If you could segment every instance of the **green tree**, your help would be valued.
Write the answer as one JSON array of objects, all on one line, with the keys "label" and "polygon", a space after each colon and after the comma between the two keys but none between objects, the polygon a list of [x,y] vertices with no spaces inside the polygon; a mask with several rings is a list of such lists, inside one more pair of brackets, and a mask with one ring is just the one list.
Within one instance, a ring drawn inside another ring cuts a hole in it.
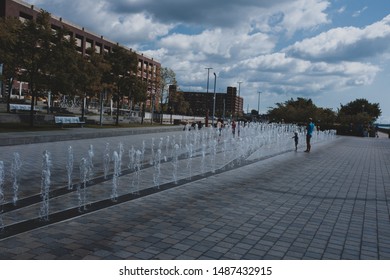
[{"label": "green tree", "polygon": [[133,78],[133,81],[131,83],[131,89],[129,99],[133,101],[133,104],[136,104],[145,102],[147,98],[147,86],[148,88],[147,82],[142,80],[142,79],[137,76],[134,75],[132,78]]},{"label": "green tree", "polygon": [[52,49],[53,45],[52,43],[53,35],[50,23],[50,14],[42,10],[37,16],[36,20],[30,20],[25,23],[22,29],[21,35],[18,41],[18,49],[20,53],[22,61],[21,63],[22,75],[23,80],[28,81],[31,95],[30,126],[34,126],[34,106],[39,92],[48,89],[48,83],[50,79],[50,65],[52,54]]},{"label": "green tree", "polygon": [[169,93],[168,95],[169,89],[169,85],[177,85],[176,76],[175,72],[171,69],[165,67],[160,69],[160,78],[159,83],[160,81],[161,97],[161,101],[163,101],[165,94],[166,101],[165,99],[165,103],[168,103],[167,100],[169,101]]},{"label": "green tree", "polygon": [[171,92],[170,95],[170,104],[171,112],[175,114],[189,115],[191,109],[190,106],[189,102],[186,101],[181,91],[177,91],[175,92]]},{"label": "green tree", "polygon": [[12,18],[0,18],[0,63],[3,66],[1,80],[8,88],[8,92],[3,92],[3,95],[7,95],[7,110],[9,113],[9,107],[12,88],[13,81],[17,78],[20,73],[21,65],[21,57],[19,51],[20,51],[19,40],[21,36],[22,28],[22,23],[18,19]]},{"label": "green tree", "polygon": [[180,114],[191,115],[193,114],[193,112],[190,106],[189,102],[187,102],[182,94],[181,93],[178,97],[178,100],[176,104],[178,113]]},{"label": "green tree", "polygon": [[335,112],[332,110],[328,108],[322,109],[324,108],[318,108],[318,110],[316,116],[318,122],[320,122],[320,124],[324,124],[328,126],[333,126],[335,122],[337,117]]},{"label": "green tree", "polygon": [[345,105],[341,105],[337,116],[337,120],[340,124],[340,128],[338,130],[343,134],[363,136],[365,131],[369,132],[373,124],[381,114],[381,111],[378,103],[370,103],[365,99],[357,99]]},{"label": "green tree", "polygon": [[336,117],[336,114],[330,109],[317,107],[312,101],[311,99],[307,99],[299,97],[295,100],[291,99],[283,103],[276,103],[277,107],[269,110],[268,112],[270,120],[279,122],[283,121],[287,123],[306,123],[309,118],[313,118],[317,123],[326,124],[333,124]]},{"label": "green tree", "polygon": [[363,123],[371,123],[377,120],[381,114],[381,110],[379,104],[380,103],[370,103],[365,99],[357,99],[345,105],[341,105],[338,114],[338,120],[342,123],[358,122]]},{"label": "green tree", "polygon": [[[159,84],[161,92],[160,101],[160,111],[162,115],[164,110],[163,111],[164,96],[165,94],[165,103],[167,108],[172,108],[171,100],[171,96],[169,96],[169,85],[177,85],[176,76],[175,72],[171,69],[165,67],[160,69],[160,79]],[[161,123],[162,121],[162,116],[161,118]]]},{"label": "green tree", "polygon": [[[107,61],[103,55],[97,53],[92,49],[88,49],[86,56],[77,55],[76,62],[77,60],[77,69],[75,72],[76,74],[74,78],[75,82],[75,94],[76,94],[84,99],[90,100],[90,99],[99,97],[102,92],[109,87],[104,79],[106,73],[110,73],[111,69],[111,64]],[[82,101],[82,118],[84,118],[86,109]],[[88,106],[88,102],[86,105]]]},{"label": "green tree", "polygon": [[137,73],[138,61],[136,54],[134,52],[127,50],[120,46],[116,46],[112,51],[112,52],[108,54],[107,59],[111,65],[110,71],[105,74],[106,81],[111,84],[114,94],[114,102],[115,100],[117,105],[116,116],[116,125],[119,125],[119,114],[121,101],[126,93],[131,92],[132,84],[134,80],[133,77]]},{"label": "green tree", "polygon": [[67,37],[69,31],[65,29],[57,29],[53,35],[52,40],[49,71],[50,73],[49,78],[49,84],[48,86],[53,96],[58,96],[61,94],[72,95],[76,91],[78,78],[81,74],[78,62],[81,56],[78,53],[76,49],[75,41],[69,37]]},{"label": "green tree", "polygon": [[283,103],[276,103],[277,107],[272,109],[268,111],[269,117],[271,119],[279,122],[283,121],[289,123],[302,123],[306,122],[309,117],[315,117],[314,115],[317,110],[317,108],[314,104],[311,99],[297,98],[297,100],[291,99]]}]

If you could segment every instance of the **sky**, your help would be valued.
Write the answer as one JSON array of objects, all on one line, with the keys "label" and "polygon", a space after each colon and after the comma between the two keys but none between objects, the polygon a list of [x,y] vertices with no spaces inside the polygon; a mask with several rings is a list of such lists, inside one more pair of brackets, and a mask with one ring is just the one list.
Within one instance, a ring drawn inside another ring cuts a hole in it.
[{"label": "sky", "polygon": [[313,100],[316,106],[337,111],[341,106],[362,97],[372,103],[378,103],[382,112],[379,122],[390,124],[390,97],[388,91],[390,79],[390,0],[196,0],[28,0],[27,2],[88,30],[153,58],[176,73],[177,85],[184,91],[206,91],[208,72],[205,68],[210,68],[209,92],[213,92],[215,72],[217,92],[225,92],[228,86],[240,88],[240,94],[244,99],[244,112],[260,109],[262,115],[281,102],[300,97]]}]

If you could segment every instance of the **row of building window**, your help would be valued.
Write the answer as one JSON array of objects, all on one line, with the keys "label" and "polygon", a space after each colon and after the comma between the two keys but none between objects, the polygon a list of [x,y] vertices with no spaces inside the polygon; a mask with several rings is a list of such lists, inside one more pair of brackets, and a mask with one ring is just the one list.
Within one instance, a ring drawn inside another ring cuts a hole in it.
[{"label": "row of building window", "polygon": [[[84,50],[90,49],[94,49],[96,53],[100,54],[104,53],[108,53],[111,51],[111,47],[95,41],[84,36],[80,34],[74,34],[71,32],[65,37],[69,40],[74,37],[78,53],[86,55]],[[138,75],[146,79],[148,78],[157,78],[157,65],[152,63],[147,62],[139,59],[138,66]],[[19,15],[19,19],[23,22],[34,19],[33,16],[27,14],[20,11]],[[62,28],[53,24],[51,26],[53,32],[58,32],[56,31]]]}]

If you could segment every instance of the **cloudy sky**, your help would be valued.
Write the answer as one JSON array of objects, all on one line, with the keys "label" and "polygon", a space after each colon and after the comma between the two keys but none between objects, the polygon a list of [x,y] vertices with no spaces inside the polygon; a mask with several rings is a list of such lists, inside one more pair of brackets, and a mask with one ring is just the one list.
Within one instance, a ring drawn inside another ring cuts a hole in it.
[{"label": "cloudy sky", "polygon": [[265,113],[269,107],[275,107],[275,103],[298,97],[311,98],[316,105],[335,110],[357,98],[364,98],[373,103],[379,103],[383,114],[380,121],[390,123],[390,99],[389,94],[390,68],[390,0],[163,0],[28,0],[27,2],[85,28],[155,59],[174,71],[181,90],[206,91],[207,81],[207,67],[211,67],[209,92],[213,90],[214,72],[217,76],[217,92],[225,92],[227,86],[240,86],[245,110],[257,109],[260,99],[260,112]]}]

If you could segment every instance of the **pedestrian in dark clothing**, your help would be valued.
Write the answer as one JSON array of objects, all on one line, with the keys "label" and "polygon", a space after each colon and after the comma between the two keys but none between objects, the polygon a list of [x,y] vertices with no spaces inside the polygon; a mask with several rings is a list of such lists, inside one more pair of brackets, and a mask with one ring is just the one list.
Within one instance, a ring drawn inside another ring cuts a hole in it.
[{"label": "pedestrian in dark clothing", "polygon": [[292,138],[294,139],[295,145],[295,151],[297,151],[298,147],[298,143],[299,139],[297,130],[294,134],[294,136]]},{"label": "pedestrian in dark clothing", "polygon": [[233,121],[232,124],[232,131],[233,137],[235,137],[236,125],[235,121]]},{"label": "pedestrian in dark clothing", "polygon": [[305,152],[310,152],[311,148],[311,140],[315,125],[314,124],[312,121],[312,118],[309,118],[309,122],[306,128],[306,138],[307,150],[306,148]]}]

